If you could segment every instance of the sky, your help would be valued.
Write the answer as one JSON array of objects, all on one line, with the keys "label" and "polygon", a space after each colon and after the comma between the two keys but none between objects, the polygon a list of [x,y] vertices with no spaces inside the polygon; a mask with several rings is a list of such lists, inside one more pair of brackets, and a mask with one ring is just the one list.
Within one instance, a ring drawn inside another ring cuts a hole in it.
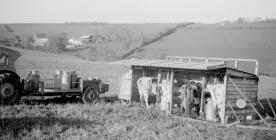
[{"label": "sky", "polygon": [[53,23],[76,22],[99,22],[122,23],[163,23],[190,22],[213,23],[228,20],[234,20],[240,17],[244,17],[253,18],[257,17],[268,18],[276,18],[276,0],[0,0],[0,23]]}]

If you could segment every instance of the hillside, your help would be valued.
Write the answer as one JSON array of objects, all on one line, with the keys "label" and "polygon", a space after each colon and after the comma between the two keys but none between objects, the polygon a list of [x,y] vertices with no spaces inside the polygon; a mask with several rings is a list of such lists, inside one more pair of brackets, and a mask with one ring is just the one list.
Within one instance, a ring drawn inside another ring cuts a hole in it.
[{"label": "hillside", "polygon": [[[21,49],[15,49],[21,52],[21,56],[16,63],[16,67],[17,71],[22,78],[26,77],[28,71],[33,70],[38,70],[40,73],[42,79],[52,78],[56,70],[77,71],[78,75],[82,77],[99,77],[105,80],[110,82],[111,88],[109,94],[117,95],[118,89],[118,81],[119,77],[123,75],[130,68],[124,66],[112,65],[106,62],[93,61],[89,61],[81,59],[77,57],[65,55],[52,54],[36,51]],[[274,86],[276,81],[275,77],[260,76],[258,98],[263,99],[267,97],[271,98],[276,99],[276,95],[275,92],[276,90]]]},{"label": "hillside", "polygon": [[[103,102],[96,104],[84,104],[76,102],[72,103],[64,103],[64,101],[47,99],[45,102],[26,103],[12,106],[1,106],[0,131],[0,139],[52,139],[56,138],[61,139],[202,139],[218,140],[225,139],[274,139],[276,136],[274,130],[269,130],[253,129],[234,127],[227,128],[215,123],[195,121],[185,118],[167,114],[159,110],[159,108],[151,106],[151,109],[147,109],[139,103],[125,104],[117,102]],[[52,78],[56,69],[69,71],[76,70],[79,75],[83,77],[93,76],[97,76],[110,81],[111,88],[108,94],[109,95],[118,93],[118,79],[128,68],[114,65],[110,65],[104,62],[92,61],[83,60],[77,57],[62,55],[52,54],[36,51],[20,49],[15,49],[21,52],[21,56],[16,63],[16,68],[21,77],[25,77],[26,73],[30,70],[39,70],[42,78]]]},{"label": "hillside", "polygon": [[275,46],[276,42],[275,38],[276,34],[276,24],[260,24],[241,24],[219,25],[217,24],[213,25],[199,24],[195,24],[179,29],[173,34],[157,42],[150,44],[143,49],[129,57],[148,58],[160,58],[166,55],[193,56],[218,57],[222,57],[251,58],[258,59],[260,63],[259,69],[261,73],[267,73],[272,75],[276,75],[276,48]]},{"label": "hillside", "polygon": [[123,67],[114,65],[110,65],[105,62],[86,61],[77,57],[64,55],[53,54],[36,51],[21,49],[15,49],[21,52],[21,56],[16,62],[16,68],[19,75],[23,78],[25,78],[29,70],[38,70],[40,74],[42,79],[46,79],[53,78],[56,70],[72,71],[77,71],[77,74],[81,77],[85,78],[90,77],[98,77],[105,81],[109,81],[111,86],[110,93],[111,94],[116,94],[117,88],[118,87],[117,82],[118,78],[128,69]]},{"label": "hillside", "polygon": [[[11,24],[7,25],[15,32],[12,34],[19,36],[21,40],[21,45],[27,49],[37,50],[58,53],[66,54],[80,57],[80,58],[88,60],[114,60],[122,58],[124,55],[141,46],[143,46],[149,42],[152,42],[163,36],[165,36],[169,34],[181,26],[185,25],[184,23],[182,24]],[[99,42],[97,41],[89,45],[83,49],[75,49],[71,51],[65,51],[65,42],[70,38],[79,38],[84,35],[93,35],[94,39],[101,38]],[[32,42],[32,37],[34,33],[42,33],[47,35],[49,39],[49,45],[42,47],[35,47],[31,46]],[[64,43],[56,45],[55,44],[54,40],[49,38],[56,38],[61,37]]]}]

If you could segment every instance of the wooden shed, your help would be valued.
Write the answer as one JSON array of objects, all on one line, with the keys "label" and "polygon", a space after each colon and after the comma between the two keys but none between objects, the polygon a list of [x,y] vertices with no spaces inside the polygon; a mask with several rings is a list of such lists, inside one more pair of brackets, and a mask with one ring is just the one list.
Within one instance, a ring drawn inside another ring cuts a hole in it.
[{"label": "wooden shed", "polygon": [[[218,59],[206,58],[195,61],[193,61],[194,57],[167,57],[167,60],[139,59],[131,59],[112,62],[113,64],[126,65],[130,66],[130,70],[121,77],[120,82],[120,89],[118,97],[119,99],[133,101],[140,101],[137,85],[137,80],[141,77],[154,77],[158,80],[158,86],[163,79],[169,80],[171,84],[170,89],[171,100],[169,112],[174,114],[176,110],[174,106],[179,103],[179,98],[174,89],[180,86],[185,81],[192,81],[201,83],[202,87],[202,95],[204,95],[210,92],[210,87],[218,86],[221,87],[219,93],[216,93],[216,98],[220,98],[220,104],[216,111],[216,116],[219,116],[217,120],[211,120],[214,121],[219,121],[223,124],[228,124],[236,121],[237,120],[243,120],[259,115],[254,106],[255,106],[257,102],[258,80],[258,76],[255,74],[239,70],[238,67],[238,61],[247,61],[247,59],[232,59],[235,63],[234,69],[226,64],[230,59]],[[201,96],[202,97],[200,105],[200,117],[206,120],[205,103],[204,96]],[[252,62],[256,60],[248,60]],[[257,67],[254,71],[257,72]],[[256,68],[257,66],[257,60],[256,62]]]}]

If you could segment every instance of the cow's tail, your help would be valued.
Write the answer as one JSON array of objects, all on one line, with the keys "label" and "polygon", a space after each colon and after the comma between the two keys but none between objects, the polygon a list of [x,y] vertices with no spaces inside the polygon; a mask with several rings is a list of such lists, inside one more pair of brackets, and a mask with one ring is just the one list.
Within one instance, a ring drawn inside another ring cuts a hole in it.
[{"label": "cow's tail", "polygon": [[140,81],[141,83],[141,79],[140,77],[137,81],[137,86],[139,90],[141,87],[140,83],[141,85]]}]

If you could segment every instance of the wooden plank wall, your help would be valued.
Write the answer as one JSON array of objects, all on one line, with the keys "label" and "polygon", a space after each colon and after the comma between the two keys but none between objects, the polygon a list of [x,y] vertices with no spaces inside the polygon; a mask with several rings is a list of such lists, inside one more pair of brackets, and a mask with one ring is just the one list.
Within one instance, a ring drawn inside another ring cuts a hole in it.
[{"label": "wooden plank wall", "polygon": [[[228,78],[226,86],[226,101],[229,102],[238,116],[243,116],[252,115],[256,114],[252,108],[250,107],[248,103],[247,104],[245,108],[241,109],[236,106],[236,101],[239,99],[243,99],[242,95],[240,94],[239,93],[232,83],[228,80],[230,79]],[[257,103],[258,82],[258,80],[256,79],[248,79],[231,77],[231,78],[245,95],[250,101],[254,105],[258,104]],[[233,114],[233,113],[228,105],[226,105],[225,108],[225,116],[227,116]]]},{"label": "wooden plank wall", "polygon": [[131,88],[132,80],[131,82],[132,78],[132,70],[130,70],[121,77],[120,76],[119,85],[119,91],[118,98],[121,99],[130,101],[131,99]]}]

